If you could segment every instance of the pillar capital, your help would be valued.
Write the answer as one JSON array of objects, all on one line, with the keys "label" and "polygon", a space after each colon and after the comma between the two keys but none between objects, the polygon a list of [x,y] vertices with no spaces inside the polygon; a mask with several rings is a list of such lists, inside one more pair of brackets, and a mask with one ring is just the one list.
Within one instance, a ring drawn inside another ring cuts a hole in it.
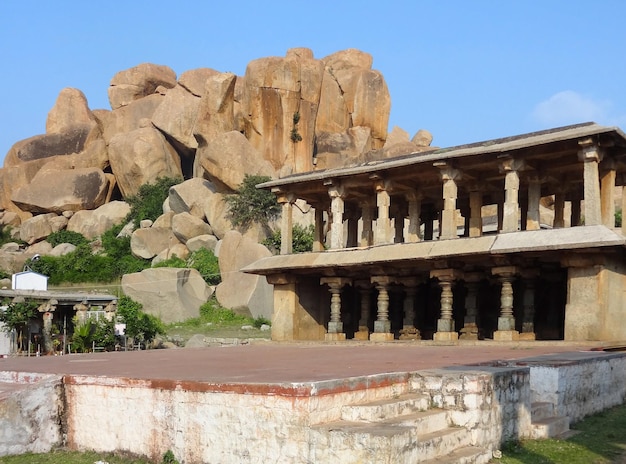
[{"label": "pillar capital", "polygon": [[433,166],[439,169],[441,178],[443,181],[454,180],[460,180],[462,177],[462,172],[454,167],[449,163],[444,161],[439,161],[434,163],[433,162]]},{"label": "pillar capital", "polygon": [[272,189],[272,191],[275,195],[276,195],[278,204],[283,204],[288,203],[292,204],[297,200],[296,196],[293,192],[285,191],[279,188]]},{"label": "pillar capital", "polygon": [[498,157],[500,161],[499,168],[500,172],[504,173],[514,171],[521,171],[527,168],[527,166],[524,160],[514,158],[514,157],[508,154],[505,154]]},{"label": "pillar capital", "polygon": [[460,270],[452,268],[446,269],[435,269],[430,271],[430,277],[438,279],[440,281],[449,281],[449,282],[461,279],[463,278],[463,272]]},{"label": "pillar capital", "polygon": [[388,285],[394,282],[394,278],[390,276],[371,276],[370,280],[372,284],[377,286],[380,285]]},{"label": "pillar capital", "polygon": [[281,273],[279,274],[272,274],[266,276],[267,283],[271,285],[283,285],[295,283],[297,281],[296,277],[292,274]]},{"label": "pillar capital", "polygon": [[586,138],[588,139],[579,140],[578,144],[579,146],[578,156],[580,161],[587,162],[595,161],[598,162],[602,161],[603,157],[603,154],[598,144],[591,138]]},{"label": "pillar capital", "polygon": [[324,185],[326,185],[328,189],[328,194],[331,199],[339,198],[343,198],[345,194],[345,189],[343,185],[339,182],[335,181],[330,181],[332,182],[326,183],[326,181]]},{"label": "pillar capital", "polygon": [[511,278],[515,275],[519,273],[519,270],[517,266],[500,266],[496,267],[493,267],[491,271],[492,271],[492,275],[499,277],[507,278]]},{"label": "pillar capital", "polygon": [[319,280],[321,285],[327,284],[331,288],[341,288],[346,285],[350,285],[353,281],[351,279],[343,277],[323,277]]}]

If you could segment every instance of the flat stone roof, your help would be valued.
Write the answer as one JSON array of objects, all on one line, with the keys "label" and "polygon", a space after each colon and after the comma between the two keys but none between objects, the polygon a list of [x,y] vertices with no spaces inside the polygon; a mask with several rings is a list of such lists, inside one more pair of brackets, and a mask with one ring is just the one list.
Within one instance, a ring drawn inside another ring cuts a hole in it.
[{"label": "flat stone roof", "polygon": [[76,292],[60,292],[54,291],[26,290],[0,289],[0,298],[8,298],[23,297],[28,299],[43,300],[47,301],[52,299],[57,300],[59,304],[79,303],[86,301],[93,303],[107,303],[118,300],[118,296],[98,293]]},{"label": "flat stone roof", "polygon": [[536,253],[565,250],[574,250],[616,247],[625,247],[626,238],[614,230],[602,225],[531,231],[524,231],[470,238],[462,238],[446,240],[438,240],[373,246],[365,248],[354,248],[331,250],[322,252],[280,255],[263,258],[243,268],[243,272],[265,275],[299,270],[308,272],[330,268],[337,269],[380,264],[398,263],[418,260],[431,261],[440,259],[511,254],[521,252],[532,252]]}]

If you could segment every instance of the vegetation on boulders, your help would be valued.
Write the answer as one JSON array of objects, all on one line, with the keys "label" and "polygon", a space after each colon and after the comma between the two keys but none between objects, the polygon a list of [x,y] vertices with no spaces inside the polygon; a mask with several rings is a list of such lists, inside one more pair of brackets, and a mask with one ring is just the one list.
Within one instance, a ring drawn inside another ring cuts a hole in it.
[{"label": "vegetation on boulders", "polygon": [[253,223],[258,223],[262,225],[267,226],[269,222],[279,217],[281,209],[274,194],[269,191],[256,188],[256,185],[272,180],[269,176],[251,175],[246,174],[242,183],[235,194],[226,196],[226,200],[230,208],[229,216],[233,225],[245,228],[249,226]]},{"label": "vegetation on boulders", "polygon": [[127,197],[126,201],[131,207],[128,219],[133,221],[137,228],[141,221],[147,219],[153,221],[163,214],[163,204],[169,194],[169,188],[180,183],[183,179],[166,177],[159,177],[152,183],[145,184],[140,186],[136,195]]},{"label": "vegetation on boulders", "polygon": [[118,301],[117,316],[120,321],[126,324],[125,335],[132,338],[136,341],[141,341],[147,343],[151,342],[157,335],[161,335],[165,333],[165,329],[161,320],[155,316],[144,312],[142,304],[137,302],[126,296],[122,296]]},{"label": "vegetation on boulders", "polygon": [[[314,226],[312,225],[305,227],[295,223],[292,230],[292,249],[293,253],[300,253],[312,251],[314,236]],[[280,251],[282,240],[281,231],[279,230],[274,232],[266,239],[262,243],[276,254]]]},{"label": "vegetation on boulders", "polygon": [[57,246],[64,243],[68,243],[77,246],[89,243],[88,239],[81,234],[77,232],[64,229],[51,233],[45,240],[53,247]]},{"label": "vegetation on boulders", "polygon": [[154,265],[155,268],[161,267],[182,268],[192,268],[197,270],[208,285],[216,285],[221,282],[221,278],[218,259],[210,249],[202,248],[191,253],[188,258],[184,260],[175,255]]}]

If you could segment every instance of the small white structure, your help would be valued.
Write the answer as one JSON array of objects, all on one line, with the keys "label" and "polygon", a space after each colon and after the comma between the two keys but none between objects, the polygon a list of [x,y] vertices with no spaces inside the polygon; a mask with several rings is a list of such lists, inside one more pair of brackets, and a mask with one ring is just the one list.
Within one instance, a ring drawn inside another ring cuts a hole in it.
[{"label": "small white structure", "polygon": [[48,277],[33,271],[24,271],[12,275],[12,290],[36,290],[47,291]]}]

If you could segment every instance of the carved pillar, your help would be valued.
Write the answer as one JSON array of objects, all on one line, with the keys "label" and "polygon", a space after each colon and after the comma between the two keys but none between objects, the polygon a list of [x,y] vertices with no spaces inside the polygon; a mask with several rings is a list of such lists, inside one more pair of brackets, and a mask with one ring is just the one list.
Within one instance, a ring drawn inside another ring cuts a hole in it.
[{"label": "carved pillar", "polygon": [[469,237],[477,237],[482,236],[482,220],[483,192],[476,186],[473,187],[469,194],[470,217],[469,224]]},{"label": "carved pillar", "polygon": [[281,242],[280,255],[291,254],[293,249],[293,204],[296,200],[294,193],[282,193],[277,198],[278,203],[282,205],[281,228]]},{"label": "carved pillar", "polygon": [[404,278],[397,281],[404,286],[403,314],[403,327],[400,331],[399,340],[417,340],[421,339],[420,333],[415,324],[415,299],[419,282],[418,278]]},{"label": "carved pillar", "polygon": [[343,330],[343,324],[341,320],[341,290],[345,285],[350,283],[349,279],[337,277],[327,277],[321,278],[320,283],[328,285],[329,290],[331,294],[330,313],[330,319],[328,323],[328,331],[325,336],[325,341],[338,341],[346,339],[346,335]]},{"label": "carved pillar", "polygon": [[378,289],[377,308],[377,318],[374,323],[374,333],[370,334],[370,340],[375,341],[387,341],[395,339],[392,332],[391,334],[391,323],[389,319],[389,297],[388,290],[391,280],[389,276],[371,276],[371,283]]},{"label": "carved pillar", "polygon": [[502,266],[492,268],[492,274],[498,277],[501,284],[501,299],[500,316],[498,319],[498,330],[494,332],[493,339],[499,341],[510,341],[519,339],[519,334],[515,329],[515,321],[513,313],[513,305],[514,299],[512,283],[518,270],[515,266]]},{"label": "carved pillar", "polygon": [[330,249],[339,249],[344,247],[343,219],[344,207],[344,201],[343,199],[344,191],[343,187],[339,184],[332,183],[328,188],[328,193],[331,200],[331,212],[332,220],[330,232]]},{"label": "carved pillar", "polygon": [[505,173],[504,191],[505,197],[503,207],[503,220],[501,232],[505,233],[518,231],[520,205],[519,207],[519,186],[520,188],[519,171],[523,166],[522,162],[509,157],[502,160],[500,167],[500,171]]},{"label": "carved pillar", "polygon": [[362,210],[361,214],[362,218],[362,228],[360,242],[360,247],[367,247],[373,245],[374,241],[373,226],[373,207],[372,202],[368,201],[362,202]]},{"label": "carved pillar", "polygon": [[474,272],[470,273],[465,273],[464,276],[465,285],[467,289],[465,300],[465,308],[466,312],[464,320],[464,325],[460,332],[461,332],[460,339],[469,340],[478,340],[478,334],[477,316],[478,312],[478,295],[479,285],[483,275],[482,273]]},{"label": "carved pillar", "polygon": [[442,162],[437,162],[433,164],[440,169],[440,176],[443,183],[443,209],[441,213],[440,230],[440,239],[453,239],[458,238],[457,233],[457,227],[456,206],[458,194],[458,190],[456,181],[461,177],[460,171],[452,168],[448,163]]},{"label": "carved pillar", "polygon": [[598,164],[602,161],[603,155],[598,146],[591,138],[579,141],[579,145],[580,149],[578,154],[579,158],[584,164],[583,172],[584,190],[584,211],[585,225],[597,225],[602,224],[600,184]]},{"label": "carved pillar", "polygon": [[540,230],[540,209],[541,187],[540,179],[536,176],[529,177],[528,192],[528,201],[526,221],[526,230]]},{"label": "carved pillar", "polygon": [[116,315],[117,309],[117,301],[115,300],[113,301],[112,301],[104,307],[105,315],[106,319],[110,322],[113,321]]},{"label": "carved pillar", "polygon": [[615,190],[616,170],[615,161],[606,159],[601,163],[601,187],[600,191],[601,197],[601,212],[602,224],[608,227],[615,228]]},{"label": "carved pillar", "polygon": [[374,244],[378,245],[391,243],[390,206],[391,203],[389,191],[389,183],[381,180],[378,180],[375,184],[378,213],[376,221],[376,228],[374,238]]},{"label": "carved pillar", "polygon": [[320,204],[315,209],[315,221],[314,238],[313,242],[312,251],[319,252],[324,250],[324,211]]},{"label": "carved pillar", "polygon": [[422,196],[420,192],[412,192],[406,195],[406,198],[408,202],[408,213],[409,219],[408,232],[405,242],[416,242],[420,241],[421,204]]},{"label": "carved pillar", "polygon": [[441,315],[437,322],[437,331],[434,335],[433,340],[443,341],[458,340],[458,334],[455,330],[455,325],[453,317],[453,297],[452,286],[457,279],[462,278],[462,273],[455,269],[440,269],[430,271],[431,278],[437,278],[442,291],[440,299]]},{"label": "carved pillar", "polygon": [[554,198],[554,217],[553,228],[564,228],[565,226],[564,216],[565,202],[565,194],[560,190],[555,193]]},{"label": "carved pillar", "polygon": [[85,322],[86,318],[86,314],[89,308],[89,307],[86,300],[85,300],[80,303],[74,305],[73,308],[76,313],[76,316],[78,324],[81,324]]},{"label": "carved pillar", "polygon": [[370,292],[371,294],[371,283],[368,281],[358,281],[354,283],[358,289],[360,297],[360,315],[358,331],[355,334],[354,338],[357,340],[369,340],[370,331],[369,328],[369,323],[371,311]]},{"label": "carved pillar", "polygon": [[54,352],[54,346],[52,336],[52,328],[53,314],[57,306],[58,302],[55,298],[42,303],[38,308],[38,312],[42,313],[43,321],[42,335],[43,349],[43,354],[50,354]]},{"label": "carved pillar", "polygon": [[534,330],[535,304],[535,281],[538,274],[537,270],[524,270],[521,275],[523,280],[524,288],[523,299],[522,332],[519,336],[520,340],[535,340],[536,336]]}]

